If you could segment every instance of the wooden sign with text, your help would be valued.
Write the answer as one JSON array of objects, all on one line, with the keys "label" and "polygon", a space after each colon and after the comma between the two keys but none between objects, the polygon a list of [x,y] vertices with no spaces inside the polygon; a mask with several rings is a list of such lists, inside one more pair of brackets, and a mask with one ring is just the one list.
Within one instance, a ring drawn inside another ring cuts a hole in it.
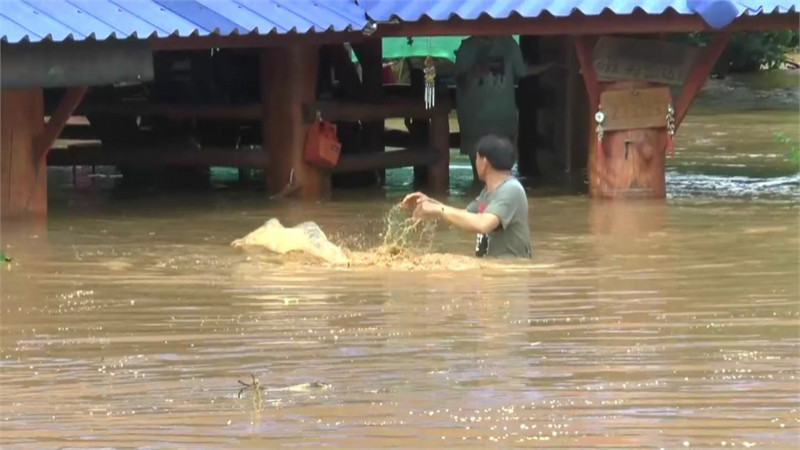
[{"label": "wooden sign with text", "polygon": [[607,131],[652,128],[667,128],[667,109],[671,98],[669,88],[664,87],[627,90],[606,91],[601,94],[601,103],[604,116],[603,129]]},{"label": "wooden sign with text", "polygon": [[699,49],[689,46],[654,40],[623,38],[601,37],[598,41],[593,51],[593,60],[598,80],[603,81],[615,80],[644,81],[677,85],[682,85],[688,77],[699,54]]}]

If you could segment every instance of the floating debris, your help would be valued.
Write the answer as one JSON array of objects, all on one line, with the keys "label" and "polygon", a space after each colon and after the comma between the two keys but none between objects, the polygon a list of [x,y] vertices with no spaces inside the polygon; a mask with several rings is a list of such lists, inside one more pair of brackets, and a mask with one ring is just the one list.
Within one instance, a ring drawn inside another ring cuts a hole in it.
[{"label": "floating debris", "polygon": [[237,395],[238,398],[241,398],[243,393],[247,391],[252,391],[256,393],[259,397],[262,389],[259,380],[255,378],[254,374],[251,373],[252,383],[246,383],[238,379],[238,383],[244,387],[240,389]]}]

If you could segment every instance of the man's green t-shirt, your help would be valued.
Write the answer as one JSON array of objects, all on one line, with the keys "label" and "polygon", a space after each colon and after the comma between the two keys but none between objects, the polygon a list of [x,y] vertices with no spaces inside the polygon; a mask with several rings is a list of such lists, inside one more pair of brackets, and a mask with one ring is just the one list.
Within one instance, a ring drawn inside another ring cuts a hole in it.
[{"label": "man's green t-shirt", "polygon": [[480,257],[487,257],[498,258],[505,257],[528,258],[532,257],[528,216],[529,207],[526,192],[520,182],[514,176],[510,176],[489,193],[485,186],[479,196],[467,206],[467,211],[474,213],[490,213],[496,215],[500,221],[498,228],[487,234],[478,234],[476,245],[476,255]]}]

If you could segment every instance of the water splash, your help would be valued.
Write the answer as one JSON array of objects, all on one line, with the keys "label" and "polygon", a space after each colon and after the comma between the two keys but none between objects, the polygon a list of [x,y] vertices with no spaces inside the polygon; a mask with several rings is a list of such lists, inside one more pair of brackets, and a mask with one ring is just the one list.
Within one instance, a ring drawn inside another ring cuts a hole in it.
[{"label": "water splash", "polygon": [[372,251],[387,255],[398,255],[410,253],[428,253],[432,248],[434,243],[436,223],[411,217],[403,208],[401,204],[396,204],[385,214],[384,221],[383,243],[377,248]]}]

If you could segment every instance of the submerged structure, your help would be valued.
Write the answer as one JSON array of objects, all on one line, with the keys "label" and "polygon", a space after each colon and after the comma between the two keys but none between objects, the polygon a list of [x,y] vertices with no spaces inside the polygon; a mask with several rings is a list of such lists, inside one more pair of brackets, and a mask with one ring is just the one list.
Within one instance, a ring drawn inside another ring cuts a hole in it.
[{"label": "submerged structure", "polygon": [[[3,219],[47,214],[46,165],[90,165],[196,167],[222,166],[263,169],[267,193],[296,193],[307,199],[325,198],[335,186],[380,184],[385,168],[415,167],[415,179],[434,191],[445,191],[449,184],[449,149],[458,145],[458,134],[448,129],[455,98],[444,73],[434,80],[435,89],[425,89],[425,68],[412,66],[407,84],[384,80],[382,38],[426,39],[431,36],[516,35],[528,64],[556,63],[567,68],[566,73],[521,81],[518,85],[520,172],[536,177],[541,154],[548,154],[552,170],[569,173],[587,167],[592,198],[665,197],[665,158],[691,104],[734,31],[796,29],[798,24],[797,2],[776,0],[657,0],[642,5],[634,1],[448,0],[409,2],[370,0],[146,0],[131,2],[104,0],[62,2],[7,0],[0,3],[0,39],[2,110],[0,193]],[[336,125],[335,138],[342,146],[325,158],[309,159],[309,129],[323,123]],[[713,32],[711,44],[701,49],[669,42],[669,33]],[[406,130],[386,132],[386,119],[401,119]],[[51,152],[57,139],[83,141]],[[70,123],[73,117],[86,117],[84,125]],[[426,106],[425,91],[436,97]]]}]

